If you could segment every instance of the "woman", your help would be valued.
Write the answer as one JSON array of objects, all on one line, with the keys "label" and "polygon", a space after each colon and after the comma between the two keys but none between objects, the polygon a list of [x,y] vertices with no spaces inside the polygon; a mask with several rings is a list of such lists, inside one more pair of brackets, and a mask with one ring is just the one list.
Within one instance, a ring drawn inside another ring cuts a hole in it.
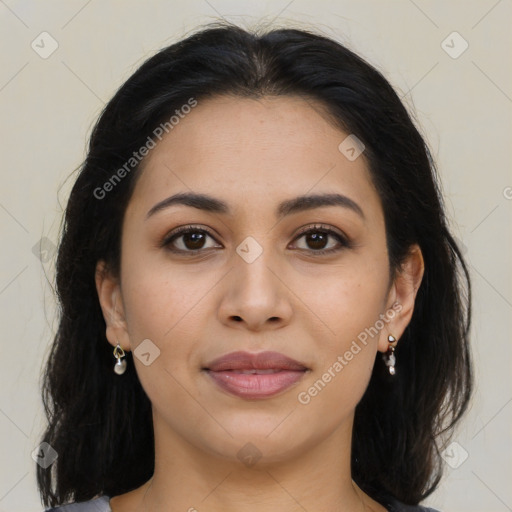
[{"label": "woman", "polygon": [[468,336],[470,321],[470,289],[467,269],[446,222],[433,163],[425,143],[393,89],[380,73],[339,43],[305,30],[281,29],[258,35],[229,24],[212,25],[154,55],[133,74],[106,106],[92,134],[88,154],[70,195],[57,262],[57,289],[63,313],[45,374],[44,399],[50,425],[43,437],[58,457],[48,468],[38,467],[38,483],[45,507],[75,503],[60,510],[129,512],[134,511],[269,511],[422,511],[418,504],[435,489],[442,475],[440,449],[468,405],[472,384]]}]

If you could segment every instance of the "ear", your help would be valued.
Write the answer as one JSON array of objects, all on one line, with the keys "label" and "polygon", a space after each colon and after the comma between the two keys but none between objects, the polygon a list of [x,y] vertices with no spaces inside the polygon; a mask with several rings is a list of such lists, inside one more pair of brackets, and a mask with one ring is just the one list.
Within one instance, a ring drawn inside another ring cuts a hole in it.
[{"label": "ear", "polygon": [[130,350],[130,345],[127,328],[124,305],[122,299],[121,289],[119,279],[113,276],[107,267],[105,261],[101,260],[97,262],[95,276],[95,282],[99,300],[106,326],[106,336],[110,344],[115,347],[119,343],[125,352]]},{"label": "ear", "polygon": [[424,261],[420,247],[416,243],[410,247],[406,258],[398,270],[389,291],[385,316],[389,319],[385,324],[385,328],[381,330],[379,337],[378,348],[379,352],[386,352],[389,345],[388,336],[391,335],[398,341],[405,330],[411,319],[413,314],[416,296],[422,280],[424,272]]}]

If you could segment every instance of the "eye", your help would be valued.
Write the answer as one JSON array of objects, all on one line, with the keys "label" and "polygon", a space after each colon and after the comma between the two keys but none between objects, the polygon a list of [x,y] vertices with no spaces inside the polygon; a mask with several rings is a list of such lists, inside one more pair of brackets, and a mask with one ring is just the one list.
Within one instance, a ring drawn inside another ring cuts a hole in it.
[{"label": "eye", "polygon": [[344,248],[349,247],[349,243],[346,237],[335,231],[329,228],[315,225],[316,226],[304,228],[295,240],[305,239],[304,240],[306,247],[299,247],[299,249],[313,252],[315,255],[319,255],[336,252]]},{"label": "eye", "polygon": [[166,247],[173,252],[193,252],[220,246],[214,244],[206,245],[208,238],[213,239],[216,243],[215,239],[211,233],[203,228],[199,228],[194,226],[184,226],[177,229],[165,237],[161,245]]},{"label": "eye", "polygon": [[[166,247],[169,251],[177,253],[194,253],[202,250],[223,247],[217,243],[213,235],[206,229],[190,225],[178,228],[165,237],[161,244],[162,247]],[[316,225],[302,229],[295,241],[303,239],[306,246],[298,247],[301,250],[309,251],[317,255],[321,255],[329,253],[333,253],[350,246],[348,239],[341,234],[329,228]],[[213,241],[208,244],[208,239]]]}]

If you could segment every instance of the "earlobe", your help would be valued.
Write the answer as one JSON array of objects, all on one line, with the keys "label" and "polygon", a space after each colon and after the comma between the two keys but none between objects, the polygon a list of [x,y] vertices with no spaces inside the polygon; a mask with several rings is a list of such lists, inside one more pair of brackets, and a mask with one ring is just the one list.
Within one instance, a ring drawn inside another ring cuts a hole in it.
[{"label": "earlobe", "polygon": [[416,244],[411,246],[405,259],[396,275],[388,296],[388,311],[394,310],[393,316],[386,327],[382,331],[379,339],[378,350],[383,353],[388,351],[389,347],[388,336],[391,335],[398,340],[400,339],[411,319],[413,314],[417,293],[422,281],[424,270],[424,262],[422,253],[419,246]]},{"label": "earlobe", "polygon": [[115,347],[119,343],[123,350],[128,351],[130,348],[124,311],[119,280],[111,274],[103,260],[99,260],[96,266],[95,280],[98,298],[106,325],[106,336],[110,344]]}]

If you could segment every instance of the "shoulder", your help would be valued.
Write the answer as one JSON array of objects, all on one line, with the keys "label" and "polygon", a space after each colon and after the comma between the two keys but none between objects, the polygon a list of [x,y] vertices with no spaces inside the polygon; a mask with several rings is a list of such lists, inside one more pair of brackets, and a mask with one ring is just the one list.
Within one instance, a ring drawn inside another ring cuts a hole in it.
[{"label": "shoulder", "polygon": [[110,496],[102,496],[85,502],[74,503],[60,506],[46,510],[43,512],[112,512],[109,504]]},{"label": "shoulder", "polygon": [[389,512],[440,512],[440,511],[427,507],[419,505],[408,505],[401,502],[393,498],[388,498],[383,505],[386,506]]}]

